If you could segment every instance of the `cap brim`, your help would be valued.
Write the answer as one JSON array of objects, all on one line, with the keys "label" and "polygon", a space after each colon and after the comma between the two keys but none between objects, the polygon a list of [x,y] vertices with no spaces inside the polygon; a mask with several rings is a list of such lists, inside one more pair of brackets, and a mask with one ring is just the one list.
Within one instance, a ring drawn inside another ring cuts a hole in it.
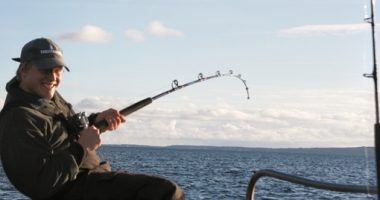
[{"label": "cap brim", "polygon": [[37,68],[42,69],[50,69],[58,66],[62,66],[66,68],[67,71],[70,71],[68,67],[66,65],[62,59],[58,58],[42,58],[44,59],[39,59],[33,60],[33,62]]},{"label": "cap brim", "polygon": [[12,58],[12,60],[19,62],[22,60],[19,58]]}]

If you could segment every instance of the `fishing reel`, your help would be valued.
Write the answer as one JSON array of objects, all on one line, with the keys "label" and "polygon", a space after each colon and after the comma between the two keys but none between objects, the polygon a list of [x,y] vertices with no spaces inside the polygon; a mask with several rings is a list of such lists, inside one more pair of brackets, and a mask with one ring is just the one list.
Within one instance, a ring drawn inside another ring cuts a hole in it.
[{"label": "fishing reel", "polygon": [[69,133],[73,135],[79,136],[79,133],[85,129],[87,129],[89,125],[89,121],[87,117],[85,112],[80,112],[68,118]]}]

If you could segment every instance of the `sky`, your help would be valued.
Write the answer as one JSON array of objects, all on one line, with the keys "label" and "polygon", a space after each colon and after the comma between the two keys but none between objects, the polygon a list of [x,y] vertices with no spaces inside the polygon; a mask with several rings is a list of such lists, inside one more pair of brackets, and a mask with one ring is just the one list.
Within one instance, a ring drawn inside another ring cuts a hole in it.
[{"label": "sky", "polygon": [[6,98],[5,84],[13,77],[18,66],[11,58],[19,57],[24,44],[36,38],[43,37],[53,39],[63,50],[63,56],[71,72],[64,72],[58,91],[74,108],[76,112],[84,111],[89,114],[112,108],[119,110],[148,97],[153,97],[172,88],[172,81],[177,80],[180,85],[197,80],[200,72],[205,77],[213,76],[218,72],[227,75],[231,69],[234,75],[240,74],[249,87],[249,100],[243,82],[232,76],[224,76],[195,84],[158,99],[151,104],[128,116],[127,122],[121,125],[118,130],[101,134],[103,144],[129,144],[158,146],[179,145],[198,145],[286,148],[374,146],[375,113],[373,80],[362,76],[373,71],[372,42],[370,24],[363,20],[371,14],[369,0],[279,0],[275,1],[229,0],[77,0],[54,1],[0,0],[0,56],[1,64],[0,84],[4,86],[0,93],[0,106]]}]

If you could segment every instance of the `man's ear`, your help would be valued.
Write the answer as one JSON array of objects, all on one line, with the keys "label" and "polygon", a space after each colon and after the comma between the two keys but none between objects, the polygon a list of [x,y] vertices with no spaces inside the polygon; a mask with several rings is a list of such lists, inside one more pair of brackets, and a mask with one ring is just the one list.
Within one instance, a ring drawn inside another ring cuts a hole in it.
[{"label": "man's ear", "polygon": [[21,76],[25,75],[26,71],[27,71],[26,68],[26,63],[20,63],[18,70]]}]

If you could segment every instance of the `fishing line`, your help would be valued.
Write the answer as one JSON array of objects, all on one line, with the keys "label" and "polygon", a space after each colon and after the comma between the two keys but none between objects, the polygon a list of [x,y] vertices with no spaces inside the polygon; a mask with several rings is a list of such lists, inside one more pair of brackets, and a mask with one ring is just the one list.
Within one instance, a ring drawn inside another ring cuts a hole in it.
[{"label": "fishing line", "polygon": [[[174,80],[171,85],[172,89],[168,90],[157,95],[153,97],[149,97],[134,104],[126,108],[119,111],[120,115],[126,116],[148,105],[154,101],[176,91],[195,84],[216,78],[228,76],[233,77],[235,77],[241,80],[245,86],[245,87],[247,94],[247,99],[250,99],[249,94],[248,87],[245,80],[242,79],[240,74],[237,75],[233,74],[232,70],[231,69],[228,73],[224,74],[223,74],[218,71],[213,76],[205,77],[204,77],[202,73],[198,74],[198,79],[194,81],[186,83],[182,85],[179,84],[178,80]],[[108,126],[107,120],[103,120],[94,124],[98,129],[102,129]]]},{"label": "fishing line", "polygon": [[150,91],[140,94],[137,96],[129,98],[128,100],[133,100],[137,98],[140,98],[144,96],[148,96],[149,94],[156,93],[158,91],[164,90],[162,89],[169,87],[167,86],[171,86],[167,84],[165,85],[160,87],[156,89],[154,89]]},{"label": "fishing line", "polygon": [[[133,100],[137,98],[143,97],[144,96],[148,96],[150,94],[158,92],[156,91],[160,91],[165,90],[163,89],[171,86],[170,84],[166,84],[156,89],[154,89],[150,91],[140,94],[137,96],[129,98],[128,100]],[[192,78],[187,78],[183,81],[187,81],[185,82],[192,80]]]},{"label": "fishing line", "polygon": [[[169,85],[170,87],[170,84],[166,84],[156,89],[154,89],[150,91],[143,93],[133,97],[131,97],[127,99],[128,101],[131,100],[131,101],[137,98],[140,98],[144,96],[148,96],[149,94],[156,93],[158,91],[162,91],[163,89],[168,87]],[[191,80],[191,78],[187,78],[187,79],[184,80],[187,81]]]}]

